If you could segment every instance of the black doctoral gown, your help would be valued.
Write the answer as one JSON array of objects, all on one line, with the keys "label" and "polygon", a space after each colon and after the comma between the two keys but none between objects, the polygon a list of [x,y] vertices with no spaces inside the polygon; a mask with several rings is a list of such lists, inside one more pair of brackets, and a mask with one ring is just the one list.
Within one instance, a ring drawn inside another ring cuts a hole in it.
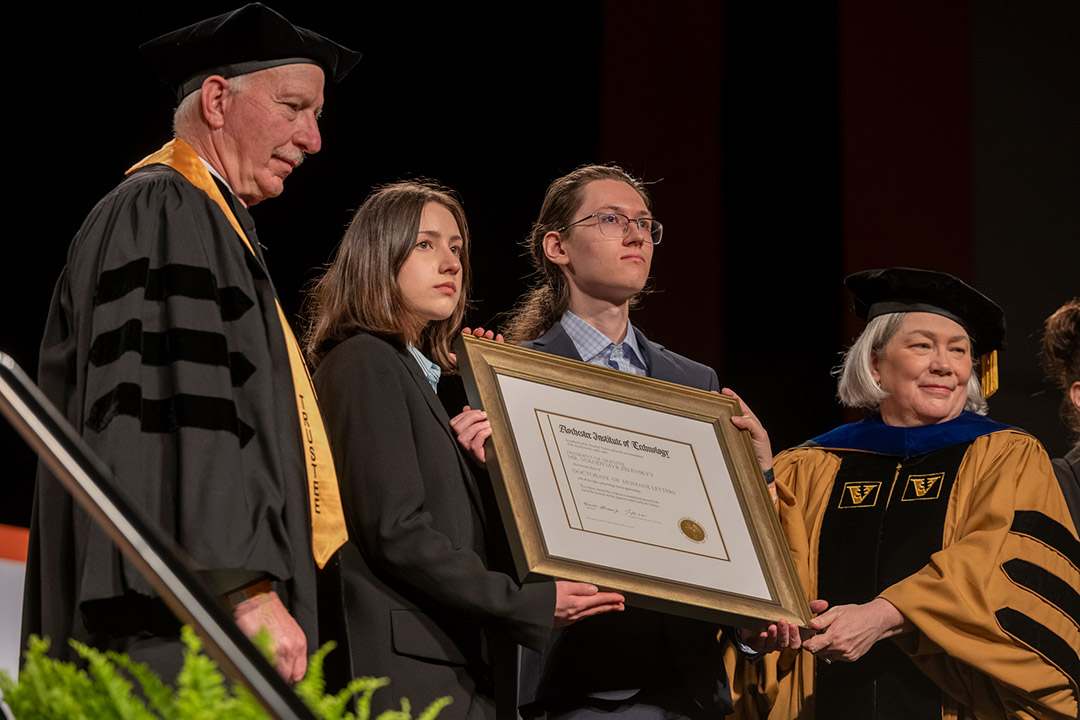
[{"label": "black doctoral gown", "polygon": [[[202,571],[223,571],[234,578],[266,573],[315,646],[314,579],[303,460],[287,350],[275,304],[275,291],[261,259],[248,250],[216,204],[173,169],[155,164],[132,174],[94,208],[71,244],[66,266],[55,288],[41,351],[38,380],[41,388],[116,475],[124,491],[170,534]],[[99,647],[133,649],[140,643],[174,645],[178,627],[145,580],[43,466],[39,467],[24,600],[23,641],[30,632],[51,636],[55,654],[71,659],[68,636]],[[258,252],[252,217],[226,189],[222,191]],[[148,656],[161,672],[175,669]]]}]

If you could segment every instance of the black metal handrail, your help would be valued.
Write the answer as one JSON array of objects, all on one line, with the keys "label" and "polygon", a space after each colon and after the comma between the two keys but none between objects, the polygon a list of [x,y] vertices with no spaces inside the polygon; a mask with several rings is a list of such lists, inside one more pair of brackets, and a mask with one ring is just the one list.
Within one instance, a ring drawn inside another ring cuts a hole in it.
[{"label": "black metal handrail", "polygon": [[113,475],[11,357],[0,351],[0,411],[83,508],[107,533],[128,559],[144,576],[181,621],[192,626],[203,641],[206,651],[226,673],[246,686],[272,717],[278,720],[315,720],[314,716],[239,629],[214,595],[198,580],[182,550],[121,490]]}]

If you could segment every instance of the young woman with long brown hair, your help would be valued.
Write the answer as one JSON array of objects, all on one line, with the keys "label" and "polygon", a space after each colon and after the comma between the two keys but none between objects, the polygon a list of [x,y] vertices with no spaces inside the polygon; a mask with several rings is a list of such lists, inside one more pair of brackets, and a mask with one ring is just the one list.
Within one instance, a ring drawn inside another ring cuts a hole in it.
[{"label": "young woman with long brown hair", "polygon": [[373,698],[374,715],[395,704],[389,698],[408,697],[419,703],[447,694],[455,698],[441,718],[494,718],[492,651],[502,640],[542,649],[553,626],[622,606],[622,597],[583,583],[537,583],[524,586],[488,564],[487,551],[499,520],[485,511],[484,493],[471,474],[435,392],[441,373],[455,370],[449,344],[460,328],[467,302],[469,234],[461,204],[450,191],[428,182],[402,182],[376,189],[357,211],[326,273],[316,282],[309,297],[307,349],[335,460],[351,540],[339,553],[340,593],[352,675],[390,675],[393,686]]}]

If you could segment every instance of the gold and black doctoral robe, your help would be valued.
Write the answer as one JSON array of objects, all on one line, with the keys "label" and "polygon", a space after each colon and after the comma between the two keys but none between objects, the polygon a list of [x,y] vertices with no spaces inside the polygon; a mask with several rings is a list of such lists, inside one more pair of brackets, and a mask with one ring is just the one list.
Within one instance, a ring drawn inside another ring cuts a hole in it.
[{"label": "gold and black doctoral robe", "polygon": [[1080,670],[1080,543],[1044,449],[1032,436],[966,412],[950,423],[916,428],[888,428],[877,416],[836,430],[778,456],[775,464],[781,521],[808,596],[829,600],[831,604],[864,603],[881,596],[896,606],[915,627],[915,631],[878,644],[856,663],[822,664],[803,651],[775,653],[756,666],[728,657],[735,676],[736,717],[780,719],[904,718],[1051,719],[1076,718]]}]

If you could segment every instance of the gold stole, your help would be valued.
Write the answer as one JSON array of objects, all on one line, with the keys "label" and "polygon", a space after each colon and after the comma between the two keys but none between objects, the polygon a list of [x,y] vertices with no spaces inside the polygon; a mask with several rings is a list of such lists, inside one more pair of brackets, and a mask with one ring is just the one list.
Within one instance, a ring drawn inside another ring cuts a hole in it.
[{"label": "gold stole", "polygon": [[[275,296],[275,303],[288,351],[307,472],[312,535],[312,547],[314,558],[319,568],[323,568],[334,552],[348,540],[335,468],[313,385],[298,343]],[[129,169],[126,174],[152,164],[161,164],[173,168],[193,185],[206,193],[220,208],[238,235],[254,256],[254,250],[231,209],[226,202],[212,176],[191,146],[177,137]]]}]

